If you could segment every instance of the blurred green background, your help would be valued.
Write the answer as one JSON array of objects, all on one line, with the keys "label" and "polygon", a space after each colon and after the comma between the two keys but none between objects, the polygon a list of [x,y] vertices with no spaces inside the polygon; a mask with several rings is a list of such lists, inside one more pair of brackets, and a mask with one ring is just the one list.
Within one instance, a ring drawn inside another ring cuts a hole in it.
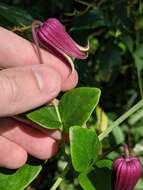
[{"label": "blurred green background", "polygon": [[[88,39],[90,43],[89,57],[85,60],[75,60],[75,67],[77,68],[79,75],[79,86],[93,86],[98,87],[102,90],[102,94],[100,102],[100,107],[92,116],[88,125],[92,127],[97,127],[98,132],[105,130],[108,124],[132,107],[135,103],[143,97],[143,28],[143,4],[141,0],[59,0],[0,0],[0,25],[32,41],[31,28],[30,28],[32,20],[37,19],[43,21],[51,17],[57,18],[65,25],[66,29],[77,42],[82,45],[86,45]],[[104,140],[103,147],[103,152],[105,152],[119,144],[125,142],[129,145],[133,154],[140,156],[142,160],[143,152],[143,108],[133,115],[124,123],[113,131],[109,138]],[[54,178],[59,172],[65,163],[59,155],[51,161],[49,161],[38,178],[27,190],[46,190],[53,184]],[[76,178],[74,178],[72,173],[69,173],[67,180],[63,182],[59,189],[62,190],[80,190]],[[120,149],[118,149],[107,155],[108,158],[113,159],[120,154]],[[143,189],[143,182],[141,179],[135,190],[139,190]]]}]

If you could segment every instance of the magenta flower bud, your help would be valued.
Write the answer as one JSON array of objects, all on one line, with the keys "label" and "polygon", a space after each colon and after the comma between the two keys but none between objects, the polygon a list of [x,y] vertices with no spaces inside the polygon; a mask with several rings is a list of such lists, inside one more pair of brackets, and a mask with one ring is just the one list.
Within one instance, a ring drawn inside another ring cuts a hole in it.
[{"label": "magenta flower bud", "polygon": [[127,155],[120,157],[114,161],[113,162],[113,190],[133,190],[137,182],[141,176],[142,172],[141,161],[136,157],[125,156]]},{"label": "magenta flower bud", "polygon": [[58,20],[54,18],[50,18],[42,24],[40,28],[36,30],[38,40],[41,45],[48,49],[52,47],[54,48],[61,53],[63,53],[71,57],[80,58],[78,59],[83,59],[87,56],[85,52],[88,50],[88,47],[85,47],[85,48],[78,45],[69,35],[65,30],[64,26]]},{"label": "magenta flower bud", "polygon": [[32,31],[33,35],[37,50],[37,54],[39,58],[40,63],[43,63],[43,61],[39,46],[39,44],[59,58],[64,62],[67,64],[69,64],[71,67],[71,71],[73,71],[74,67],[73,61],[72,57],[73,58],[85,59],[87,56],[87,52],[89,49],[89,42],[87,46],[88,47],[83,47],[77,44],[69,35],[65,30],[64,26],[56,19],[55,18],[51,18],[49,19],[43,23],[37,20],[32,23]]}]

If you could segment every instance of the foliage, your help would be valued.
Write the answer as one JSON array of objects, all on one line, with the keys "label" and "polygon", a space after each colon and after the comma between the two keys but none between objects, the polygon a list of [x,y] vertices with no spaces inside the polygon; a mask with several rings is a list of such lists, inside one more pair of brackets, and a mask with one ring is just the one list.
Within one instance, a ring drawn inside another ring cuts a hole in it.
[{"label": "foliage", "polygon": [[[43,21],[51,17],[56,17],[64,24],[67,30],[74,39],[82,45],[86,44],[89,39],[90,45],[89,56],[85,61],[75,60],[75,65],[79,74],[79,87],[64,94],[61,99],[58,108],[60,119],[54,105],[42,107],[26,114],[26,117],[44,127],[53,129],[58,128],[63,133],[69,131],[70,141],[70,146],[65,144],[64,155],[59,153],[54,159],[46,163],[47,171],[41,169],[42,162],[30,162],[22,168],[17,171],[12,171],[0,170],[0,189],[6,190],[8,189],[19,190],[25,188],[38,174],[41,170],[41,173],[29,187],[33,190],[39,190],[50,189],[57,177],[64,170],[66,176],[58,188],[61,190],[78,190],[82,189],[89,190],[111,189],[111,161],[122,153],[118,145],[125,142],[130,146],[132,152],[137,155],[142,159],[143,153],[143,131],[143,111],[142,107],[128,118],[114,129],[111,134],[100,143],[97,135],[104,132],[110,125],[114,124],[114,120],[128,110],[139,100],[143,97],[142,83],[143,59],[143,3],[139,0],[76,0],[63,0],[59,1],[53,0],[1,0],[0,5],[0,25],[16,33],[29,40],[33,41],[31,34],[31,23],[34,18]],[[141,190],[143,186],[142,178],[134,190]],[[70,157],[70,170],[67,164],[66,156]],[[87,128],[81,128],[86,121]],[[102,91],[102,95],[99,101],[100,92],[99,87]],[[18,172],[25,173],[17,176]],[[21,180],[21,183],[14,183]],[[23,176],[24,182],[20,177]],[[99,102],[100,106],[96,107]],[[24,171],[25,167],[27,171]]]}]

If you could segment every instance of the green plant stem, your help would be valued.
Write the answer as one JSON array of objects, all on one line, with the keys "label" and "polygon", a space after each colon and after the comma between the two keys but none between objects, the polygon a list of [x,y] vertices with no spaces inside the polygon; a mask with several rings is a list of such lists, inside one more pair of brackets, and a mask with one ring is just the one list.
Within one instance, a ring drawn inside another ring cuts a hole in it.
[{"label": "green plant stem", "polygon": [[[69,169],[69,165],[68,163],[65,167],[65,168],[62,173],[57,179],[53,185],[50,190],[56,190],[59,186],[63,180],[64,176],[65,176]],[[68,162],[68,157],[65,152],[65,148],[64,133],[64,128],[63,123],[62,125],[61,132],[62,136],[61,141],[61,150],[66,161],[67,160]],[[61,123],[63,122],[62,121],[59,110],[58,106],[58,102],[57,104],[56,100],[55,98],[52,102],[55,108],[58,118],[59,122]]]},{"label": "green plant stem", "polygon": [[50,189],[51,190],[56,190],[59,186],[63,180],[64,178],[64,177],[69,170],[69,164],[67,164],[64,169],[62,173],[57,179],[53,185]]},{"label": "green plant stem", "polygon": [[59,186],[61,183],[63,179],[62,177],[58,177],[58,178],[51,188],[50,190],[56,190]]},{"label": "green plant stem", "polygon": [[[65,152],[65,144],[64,137],[64,133],[63,128],[64,130],[63,124],[62,124],[61,133],[62,136],[61,141],[61,149],[64,157],[67,161],[67,156]],[[52,102],[55,108],[58,118],[59,122],[62,123],[62,119],[61,118],[58,106],[58,103],[57,103],[55,98]]]},{"label": "green plant stem", "polygon": [[40,64],[44,64],[43,60],[42,55],[39,44],[36,33],[36,27],[41,25],[43,24],[39,21],[35,20],[32,22],[32,33],[35,44],[36,45],[37,53]]},{"label": "green plant stem", "polygon": [[137,71],[138,83],[141,97],[142,100],[143,98],[143,91],[142,84],[141,73],[139,69],[137,67]]},{"label": "green plant stem", "polygon": [[62,121],[58,107],[58,104],[55,99],[52,101],[52,102],[55,108],[58,118],[59,122],[63,123],[62,122]]},{"label": "green plant stem", "polygon": [[121,116],[115,121],[113,122],[111,126],[110,126],[103,132],[99,135],[99,140],[102,141],[115,127],[119,125],[124,121],[131,115],[135,112],[142,107],[143,107],[143,99],[141,100],[136,104],[129,110]]}]

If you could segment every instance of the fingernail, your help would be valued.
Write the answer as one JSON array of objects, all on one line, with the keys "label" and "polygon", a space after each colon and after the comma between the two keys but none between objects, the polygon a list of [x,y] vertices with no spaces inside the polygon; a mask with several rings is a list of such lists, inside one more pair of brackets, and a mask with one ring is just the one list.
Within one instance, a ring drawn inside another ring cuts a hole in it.
[{"label": "fingernail", "polygon": [[59,74],[53,69],[49,67],[43,66],[36,66],[32,68],[32,70],[37,81],[38,86],[41,92],[44,93],[52,93],[58,90],[60,91],[61,83],[61,78]]}]

